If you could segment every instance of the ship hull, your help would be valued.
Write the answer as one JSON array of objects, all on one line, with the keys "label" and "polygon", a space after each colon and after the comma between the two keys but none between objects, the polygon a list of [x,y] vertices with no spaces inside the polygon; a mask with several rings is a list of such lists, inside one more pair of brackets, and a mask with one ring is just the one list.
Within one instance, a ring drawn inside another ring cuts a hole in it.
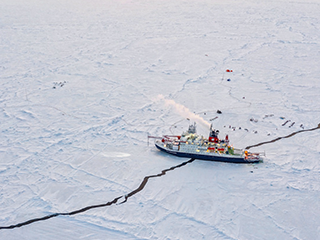
[{"label": "ship hull", "polygon": [[209,161],[225,162],[232,163],[243,163],[247,164],[250,163],[256,163],[260,162],[260,159],[252,159],[250,160],[240,156],[236,156],[232,155],[233,156],[219,155],[202,154],[196,153],[184,152],[180,151],[172,150],[166,148],[156,143],[155,146],[160,150],[167,153],[178,157],[191,158]]}]

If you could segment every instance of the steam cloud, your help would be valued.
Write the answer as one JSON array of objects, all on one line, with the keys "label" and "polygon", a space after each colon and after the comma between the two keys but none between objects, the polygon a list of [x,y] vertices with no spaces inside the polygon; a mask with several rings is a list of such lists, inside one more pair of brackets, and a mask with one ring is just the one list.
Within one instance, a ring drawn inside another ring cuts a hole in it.
[{"label": "steam cloud", "polygon": [[163,95],[159,94],[161,95],[158,95],[158,99],[164,101],[166,105],[169,105],[174,107],[180,115],[193,121],[204,126],[204,127],[209,128],[211,124],[198,115],[192,112],[186,107],[182,105],[177,103],[173,100],[169,99],[165,99]]}]

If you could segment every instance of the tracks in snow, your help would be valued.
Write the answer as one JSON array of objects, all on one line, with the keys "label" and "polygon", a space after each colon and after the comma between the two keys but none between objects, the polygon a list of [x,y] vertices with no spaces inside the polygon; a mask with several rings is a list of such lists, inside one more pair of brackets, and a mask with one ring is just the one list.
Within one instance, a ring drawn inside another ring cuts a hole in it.
[{"label": "tracks in snow", "polygon": [[13,225],[7,226],[0,226],[0,230],[3,229],[12,229],[17,228],[28,225],[35,222],[44,221],[54,217],[61,216],[69,216],[74,215],[90,210],[90,209],[106,207],[115,204],[122,198],[125,200],[119,203],[121,204],[125,203],[128,199],[129,198],[141,191],[142,191],[148,182],[149,179],[152,178],[160,177],[164,175],[168,172],[184,166],[194,161],[196,159],[193,159],[193,158],[189,160],[180,164],[167,169],[162,170],[161,173],[154,175],[146,176],[141,183],[138,188],[123,196],[117,197],[113,199],[113,200],[106,203],[88,206],[71,212],[61,213],[56,213],[45,216],[44,217],[31,219],[27,221]]}]

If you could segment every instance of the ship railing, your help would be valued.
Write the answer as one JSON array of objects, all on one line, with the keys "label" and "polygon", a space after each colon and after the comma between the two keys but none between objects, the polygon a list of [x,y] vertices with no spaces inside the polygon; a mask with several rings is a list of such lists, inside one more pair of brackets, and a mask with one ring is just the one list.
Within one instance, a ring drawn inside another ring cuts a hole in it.
[{"label": "ship railing", "polygon": [[244,151],[241,149],[234,148],[233,151],[234,155],[240,155],[244,154]]},{"label": "ship railing", "polygon": [[266,157],[264,156],[266,156],[265,153],[266,152],[257,152],[253,153],[244,151],[245,160],[262,160],[262,156]]},{"label": "ship railing", "polygon": [[180,139],[182,137],[178,135],[165,135],[162,137],[167,138],[176,138]]},{"label": "ship railing", "polygon": [[152,138],[150,139],[161,140],[163,142],[174,142],[178,139],[180,139],[180,136],[174,135],[165,135],[162,137],[152,136],[148,136],[148,140],[147,142],[149,147],[149,139]]}]

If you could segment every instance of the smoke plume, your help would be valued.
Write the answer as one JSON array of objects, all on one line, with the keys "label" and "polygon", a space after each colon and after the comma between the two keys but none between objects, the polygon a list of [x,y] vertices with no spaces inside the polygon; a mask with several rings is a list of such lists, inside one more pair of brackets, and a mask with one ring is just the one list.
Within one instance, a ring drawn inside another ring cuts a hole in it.
[{"label": "smoke plume", "polygon": [[181,104],[176,103],[174,100],[169,99],[165,99],[163,95],[159,94],[158,97],[159,100],[163,100],[167,106],[173,106],[182,117],[188,118],[193,121],[199,124],[200,124],[206,128],[209,128],[211,124],[198,115],[192,112],[186,107]]}]

